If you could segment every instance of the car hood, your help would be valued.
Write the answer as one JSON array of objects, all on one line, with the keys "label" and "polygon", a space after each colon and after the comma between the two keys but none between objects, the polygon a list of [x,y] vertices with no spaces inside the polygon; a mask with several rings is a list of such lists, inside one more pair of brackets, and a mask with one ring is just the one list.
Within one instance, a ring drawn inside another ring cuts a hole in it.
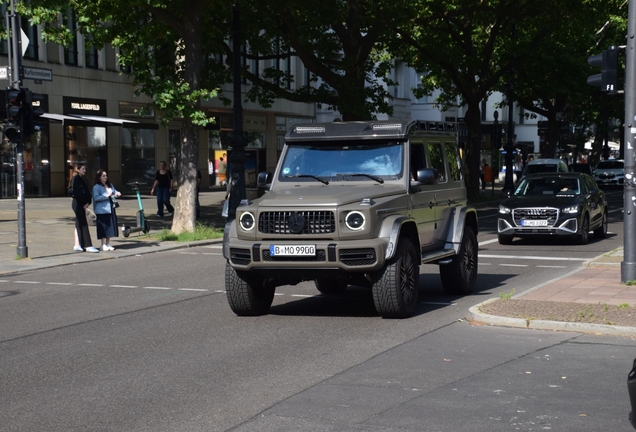
[{"label": "car hood", "polygon": [[541,208],[546,207],[565,208],[580,203],[581,197],[576,197],[562,196],[558,197],[554,196],[533,196],[529,197],[512,197],[502,201],[501,205],[512,209],[522,207],[528,207]]},{"label": "car hood", "polygon": [[362,186],[354,186],[348,185],[344,186],[336,185],[295,188],[282,189],[277,191],[270,191],[258,200],[253,202],[261,207],[278,207],[321,206],[330,207],[343,205],[358,202],[365,198],[379,199],[383,197],[395,195],[403,195],[406,193],[404,188],[399,185],[376,185],[370,188],[368,185]]}]

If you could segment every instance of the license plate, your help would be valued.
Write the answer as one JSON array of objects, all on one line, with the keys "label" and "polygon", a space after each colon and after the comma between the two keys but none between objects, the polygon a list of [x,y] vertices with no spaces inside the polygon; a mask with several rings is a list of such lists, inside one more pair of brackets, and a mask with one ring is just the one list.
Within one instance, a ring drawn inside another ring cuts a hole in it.
[{"label": "license plate", "polygon": [[315,245],[270,245],[270,256],[316,256]]},{"label": "license plate", "polygon": [[522,220],[521,222],[522,226],[534,227],[539,226],[547,226],[549,221],[545,220]]}]

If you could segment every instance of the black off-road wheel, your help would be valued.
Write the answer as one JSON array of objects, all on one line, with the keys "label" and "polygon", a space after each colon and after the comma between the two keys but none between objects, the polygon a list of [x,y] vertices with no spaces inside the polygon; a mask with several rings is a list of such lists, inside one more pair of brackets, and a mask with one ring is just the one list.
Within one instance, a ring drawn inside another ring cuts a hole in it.
[{"label": "black off-road wheel", "polygon": [[453,259],[450,264],[444,264],[440,265],[440,274],[443,287],[446,293],[454,295],[467,295],[472,293],[474,289],[476,281],[478,268],[478,246],[475,234],[471,227],[465,226],[461,245],[458,253]]},{"label": "black off-road wheel", "polygon": [[588,244],[589,240],[589,217],[586,213],[583,217],[583,221],[581,225],[581,230],[577,238],[578,244],[583,245],[584,245]]},{"label": "black off-road wheel", "polygon": [[513,242],[513,236],[509,235],[505,235],[499,234],[498,236],[498,240],[499,244],[504,245],[511,245]]},{"label": "black off-road wheel", "polygon": [[395,256],[387,262],[384,268],[377,273],[372,286],[372,293],[376,311],[384,318],[405,318],[411,316],[417,307],[419,291],[419,266],[415,249],[411,241],[406,238],[400,238]]},{"label": "black off-road wheel", "polygon": [[257,316],[267,314],[273,301],[275,290],[274,286],[266,286],[263,282],[263,278],[257,275],[247,272],[235,270],[229,263],[226,263],[225,276],[225,284],[227,299],[232,311],[239,316]]},{"label": "black off-road wheel", "polygon": [[599,239],[603,239],[607,236],[608,228],[608,220],[607,211],[604,211],[602,218],[602,222],[600,226],[594,230],[594,234],[595,238]]},{"label": "black off-road wheel", "polygon": [[346,282],[337,279],[329,278],[321,278],[314,281],[315,285],[319,292],[323,294],[330,295],[339,294],[343,293],[346,289],[348,285]]}]

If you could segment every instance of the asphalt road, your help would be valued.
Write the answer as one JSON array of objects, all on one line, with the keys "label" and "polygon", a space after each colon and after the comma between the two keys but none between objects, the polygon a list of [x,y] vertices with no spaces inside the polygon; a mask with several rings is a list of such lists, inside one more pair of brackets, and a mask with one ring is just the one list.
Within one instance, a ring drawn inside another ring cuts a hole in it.
[{"label": "asphalt road", "polygon": [[420,305],[415,317],[405,320],[383,320],[376,315],[369,292],[355,287],[339,297],[321,296],[311,283],[280,287],[269,315],[255,318],[237,318],[228,307],[224,292],[224,262],[217,245],[57,268],[3,277],[0,287],[0,431],[289,431],[518,431],[622,431],[630,430],[626,377],[636,352],[630,339],[470,325],[464,319],[470,306],[514,289],[517,293],[580,267],[582,261],[622,245],[622,214],[612,213],[609,238],[582,246],[551,241],[516,242],[511,246],[498,246],[491,225],[495,219],[487,212],[481,212],[479,287],[475,295],[461,298],[444,295],[435,266],[422,267]]}]

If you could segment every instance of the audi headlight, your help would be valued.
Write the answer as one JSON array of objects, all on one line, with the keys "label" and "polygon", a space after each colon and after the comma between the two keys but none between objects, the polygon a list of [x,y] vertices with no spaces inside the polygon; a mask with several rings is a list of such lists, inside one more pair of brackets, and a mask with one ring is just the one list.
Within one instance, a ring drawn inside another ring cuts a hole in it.
[{"label": "audi headlight", "polygon": [[254,228],[255,224],[255,219],[252,213],[248,212],[244,212],[240,217],[239,222],[242,229],[246,231],[250,231]]},{"label": "audi headlight", "polygon": [[578,213],[580,208],[578,204],[563,209],[562,211],[563,213],[572,214]]},{"label": "audi headlight", "polygon": [[363,214],[357,211],[352,211],[346,216],[345,223],[348,228],[355,231],[363,229],[365,222],[365,218]]},{"label": "audi headlight", "polygon": [[502,205],[500,205],[499,208],[499,213],[502,214],[509,214],[511,213],[511,209]]}]

